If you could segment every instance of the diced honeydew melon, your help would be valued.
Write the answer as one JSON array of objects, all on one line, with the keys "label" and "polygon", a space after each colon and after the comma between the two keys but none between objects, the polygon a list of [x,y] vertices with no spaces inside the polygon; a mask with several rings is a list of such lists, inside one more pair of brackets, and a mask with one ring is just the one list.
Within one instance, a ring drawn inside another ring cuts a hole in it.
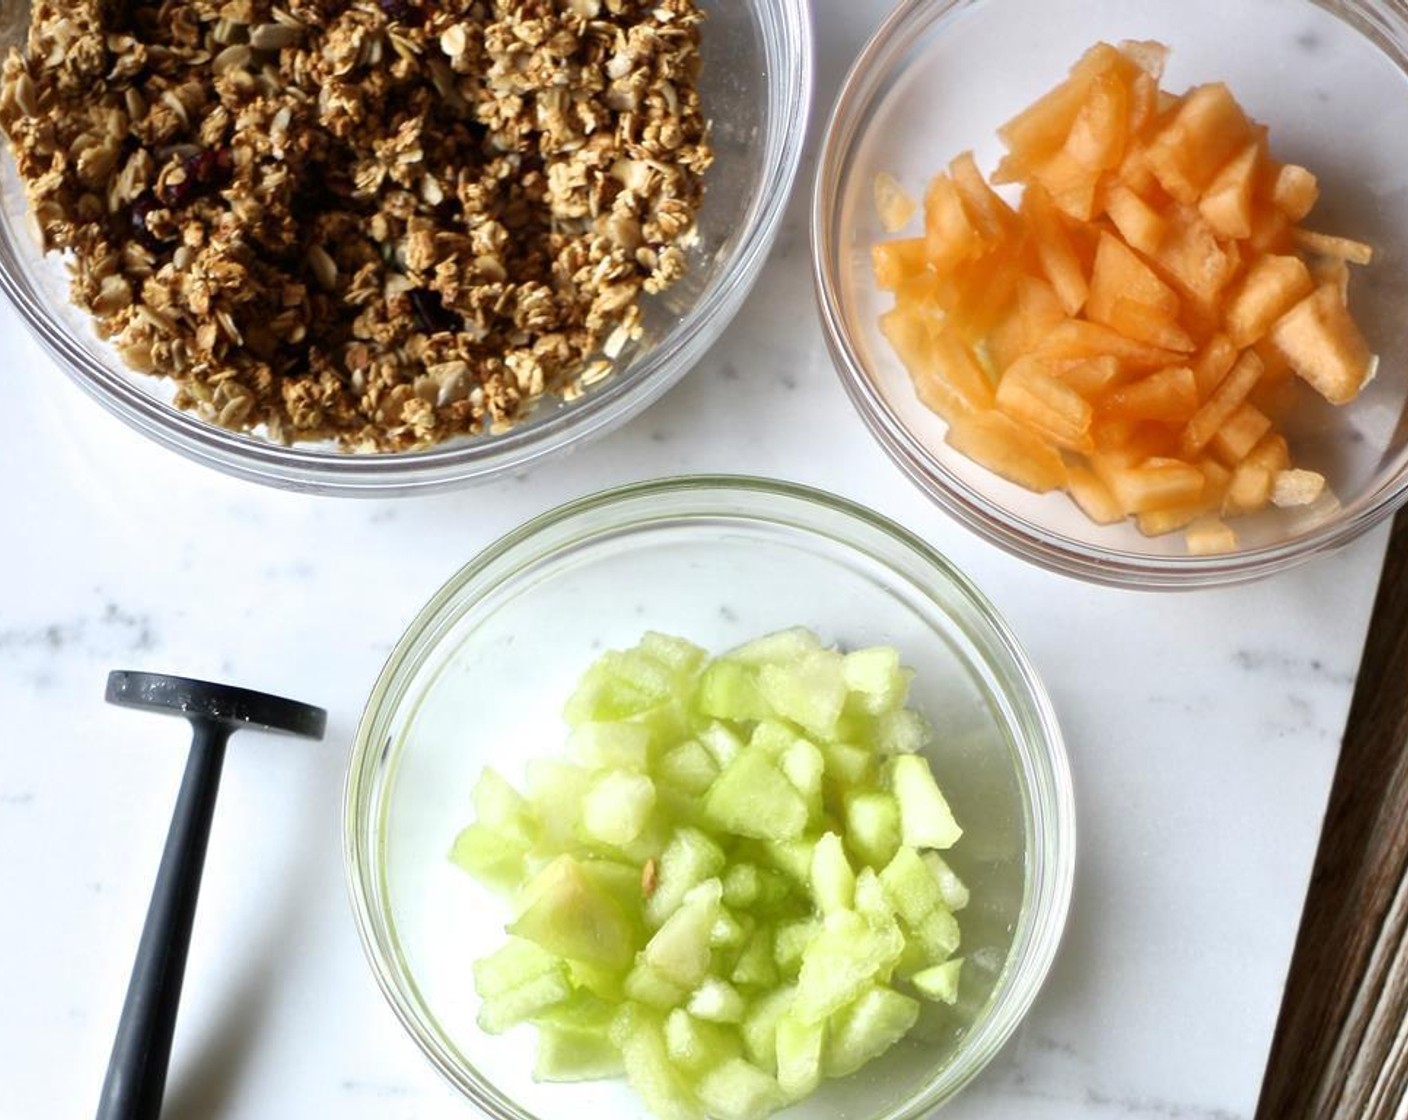
[{"label": "diced honeydew melon", "polygon": [[457,835],[450,851],[450,858],[453,863],[482,883],[498,890],[512,891],[523,879],[525,872],[524,858],[528,851],[527,847],[483,824],[475,822],[462,829]]},{"label": "diced honeydew melon", "polygon": [[[689,993],[688,987],[669,978],[641,957],[626,975],[623,986],[623,993],[627,999],[656,1010],[667,1011],[683,1004]],[[927,963],[926,957],[922,963]]]},{"label": "diced honeydew melon", "polygon": [[927,851],[922,854],[921,858],[930,871],[938,885],[942,901],[945,907],[951,911],[958,911],[966,907],[970,899],[969,889],[937,851]]},{"label": "diced honeydew melon", "polygon": [[583,801],[582,826],[587,835],[605,843],[618,846],[628,844],[639,836],[655,806],[656,797],[654,784],[648,776],[625,770],[613,770],[606,773],[592,786]]},{"label": "diced honeydew melon", "polygon": [[879,880],[896,911],[911,928],[916,928],[931,913],[943,905],[942,894],[936,878],[915,849],[904,845],[879,875]]},{"label": "diced honeydew melon", "polygon": [[964,958],[953,958],[943,963],[932,966],[914,974],[910,980],[915,989],[927,999],[951,1005],[957,1003],[961,969]]},{"label": "diced honeydew melon", "polygon": [[822,786],[825,769],[825,759],[818,747],[803,738],[796,738],[782,753],[778,760],[779,769],[803,799],[810,821],[820,816],[822,800]]},{"label": "diced honeydew melon", "polygon": [[533,1077],[536,1082],[571,1082],[619,1077],[625,1069],[621,1053],[600,1030],[546,1025],[539,1027]]},{"label": "diced honeydew melon", "polygon": [[912,674],[901,666],[897,650],[887,646],[875,646],[849,652],[844,656],[843,675],[846,686],[862,709],[872,715],[900,709],[905,703]]},{"label": "diced honeydew melon", "polygon": [[790,977],[796,976],[809,946],[822,930],[822,921],[813,915],[780,923],[774,931],[773,942],[774,960],[780,972]]},{"label": "diced honeydew melon", "polygon": [[531,1018],[550,1006],[563,1002],[571,996],[572,990],[565,968],[560,965],[553,970],[482,1000],[477,1017],[478,1026],[487,1033],[497,1034]]},{"label": "diced honeydew melon", "polygon": [[805,889],[809,887],[812,859],[816,841],[803,837],[797,839],[767,842],[764,847],[768,861],[794,883]]},{"label": "diced honeydew melon", "polygon": [[642,959],[669,981],[691,989],[701,981],[707,972],[710,961],[710,933],[721,912],[721,883],[716,877],[691,888],[679,906],[650,938],[642,952]]},{"label": "diced honeydew melon", "polygon": [[656,883],[645,904],[645,915],[651,926],[659,926],[674,912],[689,891],[700,883],[717,876],[725,869],[726,857],[721,847],[700,829],[686,826],[676,830],[660,855],[656,872]]},{"label": "diced honeydew melon", "polygon": [[885,791],[861,789],[847,794],[843,800],[846,844],[862,861],[877,869],[887,866],[900,846],[902,837],[900,806],[894,795]]},{"label": "diced honeydew melon", "polygon": [[476,994],[483,998],[491,998],[532,981],[545,974],[562,971],[562,959],[533,942],[518,938],[510,938],[495,952],[473,962],[472,972]]},{"label": "diced honeydew melon", "polygon": [[791,1012],[804,1022],[817,1022],[825,1019],[855,998],[861,990],[878,978],[885,979],[904,951],[904,941],[897,928],[874,928],[852,911],[840,911],[827,916],[822,932],[806,947],[798,980],[797,998]]},{"label": "diced honeydew melon", "polygon": [[927,759],[917,755],[900,755],[890,760],[887,767],[890,787],[899,803],[902,840],[907,846],[945,849],[949,848],[961,838],[962,832],[935,780]]},{"label": "diced honeydew melon", "polygon": [[797,724],[811,734],[823,739],[832,737],[846,700],[847,691],[844,673],[844,659],[839,653],[829,650],[813,650],[796,662],[763,664],[759,672],[758,683],[763,696],[774,711]]},{"label": "diced honeydew melon", "polygon": [[668,751],[661,759],[656,772],[661,783],[674,787],[687,794],[696,796],[704,793],[720,773],[720,766],[704,745],[697,739],[688,739]]},{"label": "diced honeydew melon", "polygon": [[493,768],[485,767],[470,794],[476,822],[501,835],[507,840],[526,848],[534,843],[538,830],[538,822],[532,808],[524,797]]},{"label": "diced honeydew melon", "polygon": [[913,930],[916,939],[926,952],[931,963],[940,963],[948,959],[960,946],[960,928],[953,914],[941,906],[927,915]]},{"label": "diced honeydew melon", "polygon": [[853,787],[872,780],[875,773],[874,753],[868,749],[851,742],[838,741],[820,744],[820,749],[824,760],[826,776],[842,788]]},{"label": "diced honeydew melon", "polygon": [[775,840],[782,840],[799,836],[806,826],[808,815],[806,802],[773,761],[762,752],[749,749],[741,752],[727,765],[705,796],[705,814],[716,827],[744,836]]},{"label": "diced honeydew melon", "polygon": [[587,722],[579,725],[570,732],[567,749],[580,764],[591,769],[623,769],[643,771],[649,764],[650,729],[643,723],[618,721],[614,722]]},{"label": "diced honeydew melon", "polygon": [[684,1071],[697,1074],[740,1055],[742,1050],[741,1039],[736,1031],[692,1016],[683,1008],[676,1008],[667,1015],[664,1026],[666,1049],[671,1060]]},{"label": "diced honeydew melon", "polygon": [[737,908],[750,907],[758,900],[761,890],[761,876],[759,867],[755,864],[747,862],[731,862],[723,875],[723,900],[726,905]]},{"label": "diced honeydew melon", "polygon": [[827,832],[814,845],[810,871],[811,892],[817,908],[824,914],[853,908],[856,878],[845,853],[841,838],[833,832]]},{"label": "diced honeydew melon", "polygon": [[873,986],[862,991],[855,1000],[831,1019],[823,1057],[823,1072],[830,1077],[847,1076],[887,1050],[904,1036],[914,1024],[921,1008],[917,1001],[891,989]]},{"label": "diced honeydew melon", "polygon": [[671,1063],[665,1044],[662,1020],[639,1006],[627,1004],[631,1011],[613,1022],[612,1037],[620,1049],[628,1082],[643,1099],[650,1110],[659,1120],[703,1120],[704,1113],[686,1078]]},{"label": "diced honeydew melon", "polygon": [[769,927],[761,926],[754,930],[735,963],[729,978],[736,985],[757,988],[770,987],[777,984],[779,975],[774,955],[773,932]]},{"label": "diced honeydew melon", "polygon": [[908,707],[883,713],[877,717],[874,732],[878,753],[889,755],[902,754],[913,754],[923,749],[930,740],[931,732],[928,722],[920,712]]},{"label": "diced honeydew melon", "polygon": [[737,721],[752,721],[771,718],[774,713],[759,689],[757,667],[730,660],[716,660],[709,665],[700,678],[696,698],[697,709],[706,716]]},{"label": "diced honeydew melon", "polygon": [[724,723],[714,719],[698,731],[698,740],[712,756],[720,770],[734,758],[744,746],[744,740]]},{"label": "diced honeydew melon", "polygon": [[878,875],[873,868],[867,866],[862,868],[855,878],[853,893],[855,910],[872,926],[886,926],[896,922],[896,911]]},{"label": "diced honeydew melon", "polygon": [[827,1026],[826,1022],[806,1023],[789,1014],[782,1017],[777,1024],[775,1045],[778,1085],[790,1100],[800,1100],[816,1089],[821,1079],[821,1065]]},{"label": "diced honeydew melon", "polygon": [[796,984],[788,984],[760,997],[751,1004],[740,1027],[745,1054],[751,1062],[767,1072],[774,1073],[777,1067],[776,1034],[779,1022],[790,1010],[796,998]]},{"label": "diced honeydew melon", "polygon": [[605,968],[580,961],[567,961],[567,968],[577,995],[593,995],[611,1003],[613,1008],[626,998],[625,991],[625,975],[621,970]]},{"label": "diced honeydew melon", "polygon": [[746,1002],[736,989],[726,981],[710,975],[690,995],[686,1008],[691,1015],[698,1019],[716,1023],[738,1023],[743,1019],[746,1009]]},{"label": "diced honeydew melon", "polygon": [[806,627],[794,627],[774,632],[753,640],[726,652],[721,659],[756,666],[793,663],[823,648],[819,637]]},{"label": "diced honeydew melon", "polygon": [[760,1120],[784,1104],[784,1097],[776,1081],[759,1069],[741,1058],[733,1058],[703,1076],[698,1087],[698,1096],[709,1116],[717,1120]]},{"label": "diced honeydew melon", "polygon": [[521,908],[516,918],[507,928],[508,932],[535,942],[548,951],[569,959],[576,959],[609,968],[625,968],[632,959],[633,922],[607,890],[591,881],[578,860],[565,854],[553,860],[524,888]]},{"label": "diced honeydew melon", "polygon": [[582,803],[592,783],[592,773],[583,767],[553,759],[536,758],[529,761],[525,768],[529,801],[542,824],[540,842],[547,850],[554,853],[563,851],[576,843]]},{"label": "diced honeydew melon", "polygon": [[647,631],[637,646],[641,651],[674,672],[680,678],[691,678],[702,668],[708,657],[706,650],[682,638],[653,631]]},{"label": "diced honeydew melon", "polygon": [[722,907],[710,933],[709,941],[711,948],[742,946],[748,939],[755,923],[750,915],[744,914],[741,919],[730,912]]}]

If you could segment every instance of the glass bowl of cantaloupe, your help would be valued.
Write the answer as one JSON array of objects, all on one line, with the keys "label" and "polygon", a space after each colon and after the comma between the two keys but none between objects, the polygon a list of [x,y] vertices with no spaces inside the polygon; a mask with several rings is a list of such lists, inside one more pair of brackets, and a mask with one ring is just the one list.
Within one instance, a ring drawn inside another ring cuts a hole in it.
[{"label": "glass bowl of cantaloupe", "polygon": [[898,525],[830,494],[782,483],[720,475],[647,482],[585,498],[540,517],[489,548],[452,579],[414,620],[377,681],[357,734],[345,797],[345,850],[356,919],[375,974],[395,1013],[436,1070],[487,1115],[540,1120],[587,1114],[620,1119],[920,1118],[976,1077],[1020,1023],[1055,958],[1073,883],[1074,827],[1070,774],[1053,709],[1022,649],[988,602],[949,562]]},{"label": "glass bowl of cantaloupe", "polygon": [[812,203],[816,284],[829,346],[847,390],[866,424],[896,462],[942,508],[997,544],[1048,568],[1106,583],[1153,588],[1187,587],[1263,576],[1356,538],[1408,500],[1408,284],[1408,146],[1408,18],[1399,4],[1270,0],[1231,5],[1214,0],[908,0],[882,25],[846,80],[829,126]]}]

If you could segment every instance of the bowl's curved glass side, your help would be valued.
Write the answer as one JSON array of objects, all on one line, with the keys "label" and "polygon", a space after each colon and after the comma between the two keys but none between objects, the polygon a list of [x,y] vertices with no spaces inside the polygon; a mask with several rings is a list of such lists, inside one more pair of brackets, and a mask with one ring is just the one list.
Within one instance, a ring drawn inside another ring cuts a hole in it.
[{"label": "bowl's curved glass side", "polygon": [[[809,491],[741,480],[709,479],[643,484],[554,511],[489,550],[457,576],[417,620],[384,672],[360,729],[347,807],[353,882],[364,936],[388,998],[442,1074],[495,1115],[525,1115],[499,1107],[505,1094],[531,1115],[556,1116],[565,1110],[562,1090],[532,1082],[530,1045],[518,1035],[491,1038],[476,1030],[468,961],[493,948],[502,934],[502,902],[476,888],[443,857],[468,815],[467,790],[487,762],[517,781],[525,757],[562,755],[562,734],[555,704],[601,648],[632,645],[646,628],[678,632],[718,650],[770,629],[803,623],[844,644],[896,643],[918,670],[916,701],[942,729],[933,756],[952,803],[971,828],[955,862],[974,884],[976,901],[963,918],[970,964],[963,1011],[981,1020],[972,1040],[950,1017],[930,1017],[924,1032],[857,1077],[833,1084],[795,1115],[915,1117],[967,1081],[1009,1033],[1050,962],[1050,944],[1038,935],[1064,918],[1060,865],[1069,891],[1069,789],[1057,727],[1034,676],[996,617],[944,562],[873,515]],[[573,1088],[571,1107],[644,1116],[618,1084]],[[551,632],[550,647],[526,638]]]},{"label": "bowl's curved glass side", "polygon": [[[986,539],[1045,566],[1100,582],[1184,587],[1256,576],[1346,543],[1408,500],[1408,337],[1400,328],[1408,293],[1400,263],[1408,254],[1408,151],[1396,138],[1408,133],[1408,18],[1399,5],[1358,1],[1258,0],[1235,6],[1204,0],[1171,7],[1156,0],[1053,0],[1032,20],[1028,0],[909,0],[897,9],[858,59],[835,105],[813,195],[812,229],[816,284],[829,346],[849,395],[880,444],[931,497]],[[1379,254],[1373,266],[1355,271],[1354,308],[1381,359],[1381,374],[1350,408],[1334,409],[1297,382],[1287,430],[1299,464],[1325,473],[1339,500],[1236,520],[1241,548],[1226,556],[1187,557],[1179,534],[1147,539],[1131,525],[1096,527],[1061,494],[1037,496],[995,477],[945,446],[945,423],[923,406],[877,327],[889,297],[876,289],[869,265],[869,245],[885,237],[870,199],[874,174],[888,170],[914,193],[957,152],[971,147],[981,167],[991,170],[1001,153],[995,127],[1058,81],[1069,64],[1096,39],[1159,38],[1172,47],[1167,86],[1176,90],[1208,80],[1227,80],[1252,115],[1269,124],[1274,151],[1317,172],[1324,192],[1311,224],[1374,242]],[[1266,45],[1253,53],[1240,48],[1252,40]]]},{"label": "bowl's curved glass side", "polygon": [[[809,9],[803,0],[752,0],[746,3],[700,2],[706,14],[700,91],[712,124],[716,161],[708,176],[697,244],[691,250],[691,270],[677,286],[644,304],[645,338],[622,358],[626,365],[570,402],[548,399],[518,426],[501,435],[463,439],[422,452],[388,455],[346,455],[327,444],[283,446],[250,434],[225,431],[171,407],[170,383],[130,371],[111,347],[96,336],[89,318],[68,302],[64,264],[55,256],[44,257],[29,230],[23,187],[8,152],[0,160],[0,286],[27,325],[62,368],[107,409],[144,434],[197,461],[251,481],[306,491],[379,496],[433,490],[520,470],[583,444],[638,414],[684,376],[722,332],[737,311],[766,259],[797,171],[810,103],[812,50]],[[10,43],[22,37],[21,20],[11,18],[14,0],[1,0]]]}]

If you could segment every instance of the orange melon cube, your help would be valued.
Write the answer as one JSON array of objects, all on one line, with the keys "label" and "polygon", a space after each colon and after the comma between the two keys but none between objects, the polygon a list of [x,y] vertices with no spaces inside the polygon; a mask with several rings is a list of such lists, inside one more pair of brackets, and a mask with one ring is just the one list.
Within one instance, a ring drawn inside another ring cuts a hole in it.
[{"label": "orange melon cube", "polygon": [[1249,346],[1265,335],[1276,321],[1314,289],[1314,282],[1306,265],[1298,257],[1267,254],[1254,261],[1228,305],[1225,318],[1227,335],[1238,349]]},{"label": "orange melon cube", "polygon": [[1039,493],[1062,488],[1067,480],[1066,467],[1059,453],[1038,436],[1002,412],[993,410],[975,412],[957,418],[951,423],[945,437],[947,443],[957,451],[1011,482]]},{"label": "orange melon cube", "polygon": [[1172,321],[1178,314],[1180,301],[1173,289],[1163,282],[1139,256],[1114,235],[1102,232],[1099,237],[1086,305],[1086,315],[1095,321],[1111,325],[1115,301],[1123,299],[1148,306],[1161,320]]},{"label": "orange melon cube", "polygon": [[1111,388],[1121,380],[1123,373],[1119,361],[1112,356],[1107,355],[1099,358],[1069,360],[1052,363],[1052,372],[1055,377],[1085,398],[1090,399]]},{"label": "orange melon cube", "polygon": [[1050,197],[1040,186],[1033,184],[1026,189],[1022,201],[1022,214],[1028,219],[1033,233],[1035,250],[1043,272],[1069,316],[1074,315],[1084,306],[1088,293],[1087,280],[1072,240]]},{"label": "orange melon cube", "polygon": [[1247,145],[1218,172],[1198,201],[1198,209],[1203,218],[1217,235],[1231,239],[1242,239],[1250,237],[1252,226],[1253,193],[1261,144],[1253,142]]},{"label": "orange melon cube", "polygon": [[1149,536],[1159,536],[1186,527],[1207,515],[1209,510],[1218,508],[1230,480],[1230,472],[1211,460],[1201,460],[1194,465],[1203,475],[1204,485],[1198,496],[1189,500],[1140,512],[1135,519],[1140,531]]},{"label": "orange melon cube", "polygon": [[1272,425],[1271,419],[1249,401],[1243,401],[1232,413],[1215,434],[1209,444],[1209,448],[1218,459],[1229,467],[1236,467],[1269,431]]},{"label": "orange melon cube", "polygon": [[876,212],[885,233],[894,233],[905,227],[917,211],[917,204],[904,190],[892,174],[882,171],[875,176],[873,183],[873,193]]},{"label": "orange melon cube", "polygon": [[988,253],[964,266],[956,277],[951,299],[942,300],[942,304],[949,313],[952,328],[969,342],[975,345],[983,341],[1009,312],[1015,300],[1017,280],[1021,274],[1016,250],[1008,246]]},{"label": "orange melon cube", "polygon": [[1185,533],[1185,545],[1190,555],[1201,556],[1235,552],[1238,543],[1235,531],[1219,518],[1211,515],[1205,515],[1194,520],[1188,527]]},{"label": "orange melon cube", "polygon": [[989,353],[997,370],[1005,369],[1020,357],[1036,349],[1049,330],[1065,320],[1066,314],[1062,304],[1049,284],[1042,279],[1023,273],[1016,279],[1014,302],[1005,316],[995,324],[986,341]]},{"label": "orange melon cube", "polygon": [[1193,89],[1186,95],[1173,117],[1150,142],[1144,155],[1151,171],[1171,196],[1188,205],[1194,204],[1225,163],[1252,138],[1252,127],[1227,86],[1222,83],[1213,83]]},{"label": "orange melon cube", "polygon": [[911,238],[878,242],[872,246],[872,264],[877,285],[881,290],[894,291],[907,281],[919,277],[929,269],[925,238]]},{"label": "orange melon cube", "polygon": [[1318,200],[1318,183],[1316,177],[1305,168],[1294,164],[1278,166],[1270,191],[1272,203],[1290,222],[1299,222],[1307,216]]},{"label": "orange melon cube", "polygon": [[1120,235],[1129,246],[1147,255],[1153,255],[1157,250],[1165,233],[1165,222],[1161,214],[1138,194],[1122,182],[1115,182],[1106,187],[1104,201],[1104,209]]},{"label": "orange melon cube", "polygon": [[1227,513],[1255,512],[1265,507],[1270,501],[1274,474],[1289,465],[1289,453],[1286,441],[1279,433],[1268,433],[1236,467],[1223,504]]},{"label": "orange melon cube", "polygon": [[1073,450],[1087,450],[1093,447],[1088,433],[1093,415],[1092,406],[1078,393],[1048,372],[1039,361],[1025,357],[1012,365],[1002,376],[996,391],[996,404],[1000,410],[1055,445]]},{"label": "orange melon cube", "polygon": [[1204,473],[1197,467],[1180,459],[1152,457],[1137,465],[1110,468],[1103,477],[1115,498],[1126,513],[1136,514],[1194,503],[1202,496],[1206,483]]},{"label": "orange melon cube", "polygon": [[1303,299],[1275,323],[1268,335],[1271,343],[1284,354],[1293,370],[1332,403],[1342,404],[1354,399],[1373,371],[1374,358],[1357,325],[1347,310],[1336,287],[1325,284]]},{"label": "orange melon cube", "polygon": [[1105,479],[1105,468],[1112,465],[1134,466],[1150,458],[1170,458],[1176,456],[1178,433],[1177,429],[1165,423],[1111,418],[1098,413],[1090,431],[1096,451],[1087,457],[1093,468]]},{"label": "orange melon cube", "polygon": [[1148,305],[1120,296],[1115,299],[1108,325],[1124,336],[1168,350],[1187,353],[1197,349],[1194,341],[1186,331],[1170,318],[1165,317]]},{"label": "orange melon cube", "polygon": [[1091,84],[1085,101],[1072,123],[1062,150],[1077,163],[1088,169],[1100,171],[1115,167],[1121,162],[1125,150],[1128,127],[1130,90],[1119,74],[1109,70],[1095,78]]},{"label": "orange melon cube", "polygon": [[1350,239],[1298,228],[1293,232],[1296,244],[1310,252],[1325,256],[1340,258],[1356,264],[1367,265],[1373,261],[1373,248],[1365,243]]},{"label": "orange melon cube", "polygon": [[1158,86],[1156,77],[1146,72],[1138,73],[1130,84],[1129,98],[1128,131],[1131,138],[1137,138],[1151,127],[1157,116],[1158,108]]},{"label": "orange melon cube", "polygon": [[942,321],[918,311],[898,307],[881,316],[880,329],[911,376],[917,395],[925,405],[950,422],[961,416],[992,407],[994,397],[992,386],[973,352],[944,328]]},{"label": "orange melon cube", "polygon": [[1169,48],[1164,44],[1155,40],[1123,40],[1116,45],[1120,53],[1139,68],[1143,75],[1157,81],[1162,77],[1169,53]]},{"label": "orange melon cube", "polygon": [[1107,486],[1091,468],[1084,463],[1067,463],[1067,491],[1078,507],[1093,521],[1099,524],[1114,524],[1124,519],[1125,513]]},{"label": "orange melon cube", "polygon": [[1247,397],[1261,375],[1264,366],[1254,350],[1244,350],[1230,370],[1187,424],[1180,439],[1180,449],[1185,456],[1191,457],[1201,451]]},{"label": "orange melon cube", "polygon": [[1237,359],[1239,350],[1225,334],[1215,334],[1207,342],[1192,363],[1192,368],[1197,385],[1199,399],[1205,400],[1222,381]]},{"label": "orange melon cube", "polygon": [[1189,420],[1199,407],[1197,384],[1193,371],[1187,367],[1170,367],[1155,372],[1106,394],[1100,401],[1101,414],[1116,417],[1173,422]]},{"label": "orange melon cube", "polygon": [[1271,502],[1279,508],[1291,508],[1309,505],[1318,499],[1325,490],[1326,481],[1323,475],[1314,471],[1299,469],[1283,469],[1275,473],[1272,483]]},{"label": "orange melon cube", "polygon": [[1173,282],[1194,298],[1206,301],[1214,301],[1238,269],[1239,258],[1221,245],[1211,228],[1194,209],[1178,207],[1169,215],[1165,236],[1153,258]]},{"label": "orange melon cube", "polygon": [[1270,205],[1258,205],[1253,208],[1251,233],[1246,240],[1247,245],[1256,252],[1282,254],[1290,251],[1294,247],[1293,228],[1292,223],[1281,211]]},{"label": "orange melon cube", "polygon": [[964,208],[962,197],[953,181],[946,175],[940,174],[932,180],[926,192],[924,202],[926,251],[931,265],[941,273],[951,272],[957,266],[978,256],[983,249],[982,240]]},{"label": "orange melon cube", "polygon": [[995,246],[1014,231],[1017,225],[1017,215],[1009,205],[988,185],[977,166],[971,151],[965,151],[950,162],[948,172],[963,202],[967,213],[982,239],[990,246]]},{"label": "orange melon cube", "polygon": [[1315,259],[1309,268],[1316,287],[1331,286],[1337,289],[1342,303],[1348,304],[1350,270],[1347,263],[1343,258],[1322,256]]},{"label": "orange melon cube", "polygon": [[1068,319],[1048,332],[1038,348],[1036,354],[1055,360],[1112,357],[1132,370],[1143,369],[1149,370],[1180,363],[1186,355],[1131,339],[1104,325],[1080,319]]},{"label": "orange melon cube", "polygon": [[1043,186],[1057,208],[1077,221],[1088,222],[1093,218],[1100,171],[1087,167],[1063,149],[1042,160],[1032,171],[1032,178]]}]

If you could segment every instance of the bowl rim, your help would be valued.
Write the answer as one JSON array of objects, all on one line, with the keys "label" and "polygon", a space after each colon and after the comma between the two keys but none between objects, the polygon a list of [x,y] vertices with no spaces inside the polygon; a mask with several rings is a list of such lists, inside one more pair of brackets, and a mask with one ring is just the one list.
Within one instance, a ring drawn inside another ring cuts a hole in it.
[{"label": "bowl rim", "polygon": [[[402,961],[385,892],[384,800],[387,765],[399,752],[384,727],[402,704],[420,702],[406,691],[449,629],[473,603],[513,582],[526,566],[590,542],[667,520],[726,516],[822,536],[895,572],[900,566],[860,539],[868,531],[947,586],[973,614],[977,631],[1003,661],[987,666],[1018,720],[1001,719],[1014,741],[1014,764],[1024,808],[1026,840],[1023,905],[1001,974],[981,1015],[951,1058],[913,1097],[892,1109],[888,1120],[917,1120],[958,1093],[991,1062],[1022,1022],[1050,972],[1063,935],[1073,895],[1077,821],[1070,760],[1051,698],[1024,648],[995,606],[951,560],[897,522],[852,500],[802,484],[745,475],[703,474],[674,476],[616,486],[563,503],[509,531],[458,569],[418,612],[387,657],[359,719],[344,780],[342,826],[344,874],[359,939],[382,994],[407,1033],[443,1079],[474,1104],[499,1119],[534,1120],[484,1076],[467,1076],[448,1040],[425,1028],[411,1003],[421,998],[417,983]],[[551,534],[614,508],[624,512],[620,521],[584,525],[570,536]],[[833,516],[855,533],[805,520],[808,514]],[[691,497],[711,501],[652,510],[651,500],[688,502]],[[745,509],[727,504],[730,496],[747,495],[758,503]],[[940,1078],[957,1070],[946,1085]]]},{"label": "bowl rim", "polygon": [[[67,375],[106,410],[142,434],[196,462],[246,480],[303,492],[378,497],[434,492],[521,471],[585,443],[639,414],[685,376],[736,314],[761,271],[780,226],[800,168],[814,85],[814,35],[810,5],[804,0],[755,0],[769,79],[765,90],[771,117],[755,204],[739,218],[744,221],[733,255],[690,312],[651,349],[591,393],[492,437],[475,436],[416,451],[357,454],[310,445],[282,444],[222,428],[175,408],[144,387],[146,377],[96,358],[88,348],[97,339],[77,337],[32,285],[29,276],[0,265],[0,287],[26,328]],[[0,234],[17,255],[29,256],[23,238]],[[6,144],[3,158],[13,159]]]},{"label": "bowl rim", "polygon": [[[813,182],[809,227],[814,291],[828,351],[845,392],[871,434],[901,471],[939,507],[986,541],[1047,570],[1102,585],[1145,590],[1184,590],[1242,582],[1267,576],[1349,544],[1408,504],[1408,470],[1368,493],[1353,513],[1324,523],[1288,541],[1216,555],[1158,556],[1077,540],[1010,512],[949,469],[894,413],[879,390],[848,326],[840,269],[844,243],[836,227],[843,184],[855,173],[850,160],[864,136],[870,112],[915,39],[937,22],[961,10],[981,5],[985,0],[900,0],[856,57],[839,90],[825,124]],[[1304,0],[1336,17],[1382,52],[1383,46],[1365,24],[1382,35],[1382,11],[1369,0]],[[1408,11],[1396,13],[1402,49],[1408,51]]]}]

